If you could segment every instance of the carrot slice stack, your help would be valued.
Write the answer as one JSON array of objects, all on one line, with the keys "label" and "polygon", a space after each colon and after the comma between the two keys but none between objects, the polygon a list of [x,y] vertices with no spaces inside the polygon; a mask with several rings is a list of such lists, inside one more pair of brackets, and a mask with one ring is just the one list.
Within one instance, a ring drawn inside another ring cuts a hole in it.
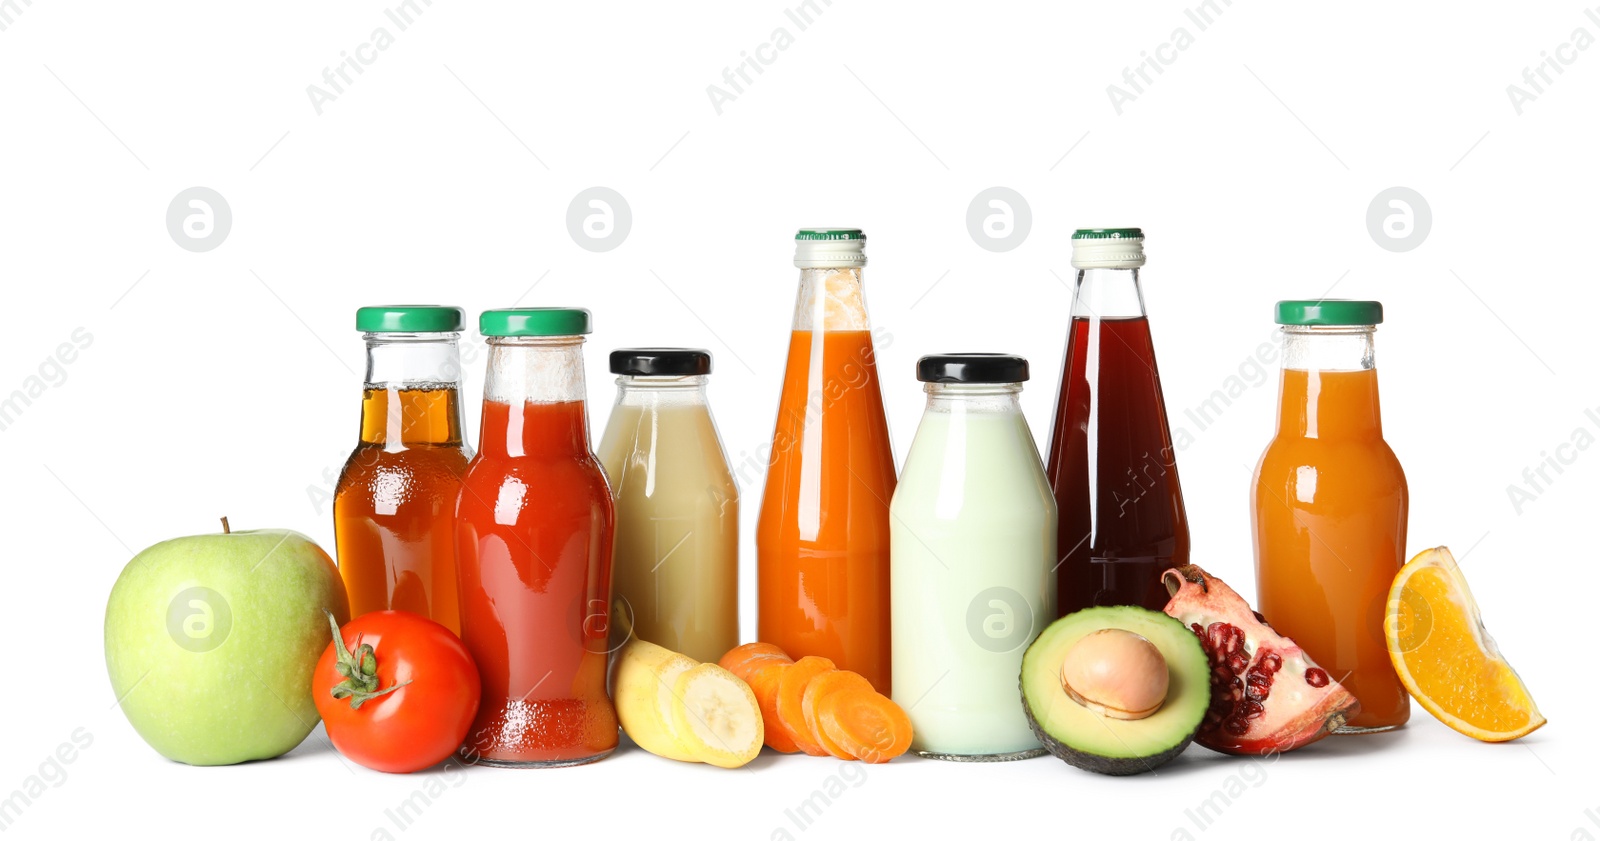
[{"label": "carrot slice stack", "polygon": [[764,743],[778,751],[884,763],[908,751],[912,738],[912,725],[906,713],[892,700],[874,690],[869,681],[857,673],[839,669],[826,657],[806,656],[795,662],[778,645],[753,641],[727,652],[718,663],[750,686],[762,711]]},{"label": "carrot slice stack", "polygon": [[825,657],[805,656],[786,669],[779,682],[776,704],[776,711],[781,725],[801,751],[814,756],[826,756],[830,754],[812,735],[806,723],[802,705],[804,694],[808,684],[819,675],[836,670],[833,662]]}]

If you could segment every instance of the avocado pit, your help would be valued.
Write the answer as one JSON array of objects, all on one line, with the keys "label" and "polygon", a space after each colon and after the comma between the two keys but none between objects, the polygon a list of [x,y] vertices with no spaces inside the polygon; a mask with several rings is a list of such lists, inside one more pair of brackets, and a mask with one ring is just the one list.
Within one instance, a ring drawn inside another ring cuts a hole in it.
[{"label": "avocado pit", "polygon": [[1104,717],[1130,721],[1147,718],[1161,708],[1167,694],[1170,680],[1166,661],[1158,648],[1142,635],[1119,628],[1104,628],[1084,636],[1069,648],[1061,664],[1060,676],[1063,689],[1075,702]]}]

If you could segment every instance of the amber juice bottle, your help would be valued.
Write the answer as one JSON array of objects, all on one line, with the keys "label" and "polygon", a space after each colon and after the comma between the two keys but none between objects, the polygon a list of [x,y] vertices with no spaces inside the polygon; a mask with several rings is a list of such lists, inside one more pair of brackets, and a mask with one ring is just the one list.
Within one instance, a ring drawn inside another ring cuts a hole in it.
[{"label": "amber juice bottle", "polygon": [[349,596],[352,617],[379,610],[400,609],[426,616],[460,633],[453,529],[460,478],[472,453],[464,442],[458,339],[463,316],[460,308],[429,306],[360,308],[356,326],[366,334],[367,361],[359,441],[344,466],[335,492],[334,513],[338,563]]}]

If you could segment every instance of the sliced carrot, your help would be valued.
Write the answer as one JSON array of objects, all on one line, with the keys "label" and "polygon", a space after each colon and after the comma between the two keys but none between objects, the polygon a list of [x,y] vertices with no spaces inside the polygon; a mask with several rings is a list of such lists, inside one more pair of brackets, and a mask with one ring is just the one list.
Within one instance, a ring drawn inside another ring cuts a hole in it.
[{"label": "sliced carrot", "polygon": [[754,642],[741,645],[724,654],[717,664],[737,675],[741,672],[739,667],[750,661],[759,657],[776,657],[785,660],[790,659],[786,653],[779,647],[770,643],[758,642]]},{"label": "sliced carrot", "polygon": [[770,643],[754,642],[739,646],[723,655],[718,664],[750,685],[762,711],[764,739],[766,745],[781,752],[793,753],[799,750],[780,723],[776,711],[776,700],[779,682],[783,673],[793,661],[778,647]]},{"label": "sliced carrot", "polygon": [[812,736],[804,715],[802,704],[806,687],[817,676],[835,670],[834,662],[826,658],[814,656],[805,656],[786,669],[780,679],[776,707],[779,722],[802,751],[812,756],[824,756],[831,755]]},{"label": "sliced carrot", "polygon": [[763,668],[771,667],[775,665],[790,665],[793,661],[786,657],[779,657],[771,655],[758,655],[735,664],[731,667],[725,666],[728,670],[747,682],[755,672]]},{"label": "sliced carrot", "polygon": [[869,681],[857,673],[845,669],[823,673],[812,679],[804,690],[801,706],[808,731],[814,740],[834,757],[849,760],[857,757],[836,742],[821,728],[817,713],[820,700],[829,694],[851,688],[874,691]]},{"label": "sliced carrot", "polygon": [[890,699],[874,691],[850,687],[823,695],[818,701],[817,717],[828,737],[857,758],[869,763],[883,763],[906,752],[912,741],[912,725],[905,711]]},{"label": "sliced carrot", "polygon": [[780,683],[784,673],[793,665],[787,658],[760,657],[746,664],[744,674],[736,673],[749,684],[757,699],[763,718],[765,744],[775,750],[786,753],[795,753],[800,749],[780,722],[776,706]]}]

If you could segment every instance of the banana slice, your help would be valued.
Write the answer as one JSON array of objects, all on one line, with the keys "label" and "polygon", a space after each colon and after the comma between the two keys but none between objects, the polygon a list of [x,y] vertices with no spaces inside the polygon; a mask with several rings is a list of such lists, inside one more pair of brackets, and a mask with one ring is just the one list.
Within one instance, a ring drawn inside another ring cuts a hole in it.
[{"label": "banana slice", "polygon": [[701,762],[679,736],[674,721],[674,708],[679,706],[675,686],[680,676],[697,666],[691,658],[642,640],[632,639],[620,650],[613,680],[613,696],[620,724],[629,737],[642,748],[656,755],[680,761]]},{"label": "banana slice", "polygon": [[757,699],[748,685],[729,671],[715,664],[707,663],[695,666],[677,676],[674,688],[677,700],[672,710],[678,743],[696,760],[724,768],[737,768],[749,762],[761,751],[764,735],[761,712]]}]

